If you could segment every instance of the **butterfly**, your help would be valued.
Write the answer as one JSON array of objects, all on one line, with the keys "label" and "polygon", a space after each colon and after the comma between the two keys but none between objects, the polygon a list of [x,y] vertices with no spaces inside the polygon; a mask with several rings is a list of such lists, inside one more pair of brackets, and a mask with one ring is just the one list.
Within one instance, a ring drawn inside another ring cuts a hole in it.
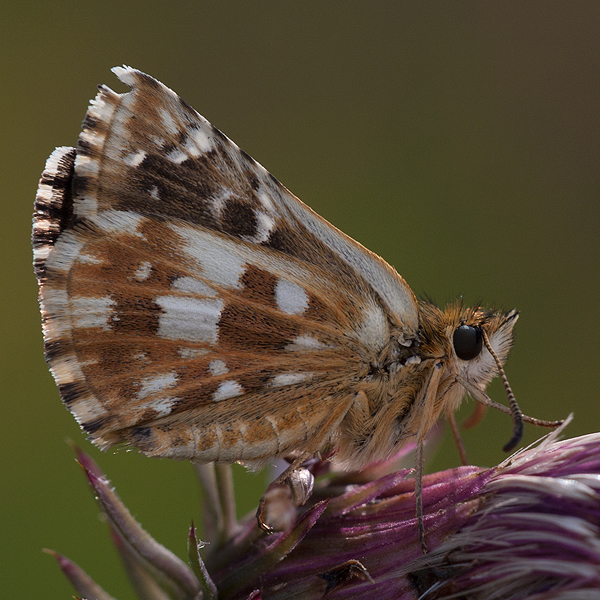
[{"label": "butterfly", "polygon": [[516,424],[510,447],[519,442],[523,418],[512,396],[510,409],[492,402],[484,392],[488,383],[502,368],[512,343],[517,311],[502,312],[454,303],[443,309],[417,297],[393,267],[314,213],[259,164],[162,83],[137,70],[121,66],[112,70],[132,91],[120,95],[103,85],[88,109],[76,148],[60,147],[49,158],[41,178],[35,204],[33,243],[47,359],[65,404],[95,445],[105,449],[124,443],[149,456],[222,463],[240,462],[255,470],[279,457],[295,456],[288,474],[311,456],[333,449],[344,468],[357,469],[392,456],[409,440],[416,440],[418,449],[417,496],[420,492],[423,439],[441,415],[451,419],[467,392],[483,403],[512,413]]}]

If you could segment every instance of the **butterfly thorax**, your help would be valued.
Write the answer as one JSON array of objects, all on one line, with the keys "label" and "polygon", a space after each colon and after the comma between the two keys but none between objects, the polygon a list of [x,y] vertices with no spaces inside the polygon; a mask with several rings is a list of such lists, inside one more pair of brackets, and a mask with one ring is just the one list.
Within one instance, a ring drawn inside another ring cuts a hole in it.
[{"label": "butterfly thorax", "polygon": [[368,376],[361,382],[361,391],[342,423],[343,432],[340,443],[340,459],[355,468],[391,456],[420,431],[424,434],[433,427],[439,417],[457,410],[466,392],[457,380],[457,374],[483,390],[497,372],[492,358],[486,350],[471,360],[460,360],[453,346],[453,334],[460,325],[479,327],[485,332],[503,363],[512,342],[512,328],[515,321],[513,312],[508,314],[466,307],[454,302],[443,310],[424,300],[419,307],[419,329],[412,341],[392,335],[376,359],[371,363]]}]

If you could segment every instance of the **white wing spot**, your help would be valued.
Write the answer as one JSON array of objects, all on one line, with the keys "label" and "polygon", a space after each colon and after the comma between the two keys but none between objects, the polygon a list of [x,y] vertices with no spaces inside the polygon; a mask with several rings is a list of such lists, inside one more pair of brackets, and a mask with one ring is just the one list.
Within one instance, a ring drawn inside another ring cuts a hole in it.
[{"label": "white wing spot", "polygon": [[148,261],[143,261],[138,267],[134,273],[134,277],[137,281],[141,282],[146,280],[150,275],[152,271],[152,264]]},{"label": "white wing spot", "polygon": [[158,112],[166,131],[173,136],[177,135],[179,131],[175,120],[170,112],[166,109],[162,107],[158,107]]},{"label": "white wing spot", "polygon": [[153,198],[155,199],[159,199],[158,187],[156,186],[152,186],[149,191],[149,195]]},{"label": "white wing spot", "polygon": [[275,212],[275,208],[271,198],[266,192],[262,191],[258,193],[258,199],[267,210],[271,212]]},{"label": "white wing spot", "polygon": [[165,416],[171,413],[174,404],[177,398],[169,397],[163,397],[148,402],[143,404],[138,407],[143,410],[150,409],[157,411],[157,417]]},{"label": "white wing spot", "polygon": [[308,380],[312,379],[313,373],[284,373],[276,376],[272,379],[271,384],[274,387],[279,387],[284,386],[291,385],[304,382]]},{"label": "white wing spot", "polygon": [[221,383],[216,390],[213,395],[213,401],[217,402],[238,396],[243,393],[243,389],[241,385],[234,380],[228,380]]},{"label": "white wing spot", "polygon": [[387,319],[381,307],[374,303],[368,304],[363,308],[363,321],[356,328],[356,332],[358,337],[365,345],[376,350],[380,350],[389,338],[389,329]]},{"label": "white wing spot", "polygon": [[156,394],[174,386],[177,382],[177,376],[175,372],[171,371],[171,372],[148,377],[144,379],[140,382],[140,387],[137,394],[138,399],[142,400],[142,399]]},{"label": "white wing spot", "polygon": [[296,337],[292,343],[286,346],[286,350],[294,351],[311,350],[316,350],[323,349],[331,347],[321,342],[317,339],[311,336],[303,334]]},{"label": "white wing spot", "polygon": [[71,316],[74,328],[100,328],[107,331],[110,331],[111,318],[114,312],[113,308],[116,302],[109,297],[75,297],[70,299],[71,307]]},{"label": "white wing spot", "polygon": [[147,154],[145,151],[141,150],[140,151],[129,154],[124,159],[125,164],[132,167],[136,167],[140,165],[143,161]]},{"label": "white wing spot", "polygon": [[246,262],[237,244],[195,227],[174,225],[169,226],[184,239],[184,245],[181,249],[199,266],[202,272],[202,277],[220,286],[231,288],[240,288],[240,278],[246,269]]},{"label": "white wing spot", "polygon": [[229,372],[225,362],[219,359],[215,359],[209,363],[208,369],[212,376],[216,376],[225,374]]},{"label": "white wing spot", "polygon": [[189,151],[192,156],[196,157],[203,153],[209,152],[212,148],[212,144],[210,139],[206,133],[201,129],[193,129],[193,134],[186,141],[185,148]]},{"label": "white wing spot", "polygon": [[216,219],[220,219],[223,211],[226,205],[228,200],[234,195],[229,189],[221,188],[218,193],[215,193],[210,199],[210,207],[211,212]]},{"label": "white wing spot", "polygon": [[268,214],[256,209],[255,214],[257,221],[257,228],[256,233],[252,236],[244,236],[245,240],[255,243],[262,243],[268,240],[276,224],[274,219]]},{"label": "white wing spot", "polygon": [[205,297],[216,297],[217,293],[214,289],[204,282],[196,278],[188,276],[177,278],[171,285],[171,287],[176,290],[190,293]]},{"label": "white wing spot", "polygon": [[106,210],[95,217],[94,222],[105,232],[111,234],[127,234],[134,235],[143,239],[145,238],[138,230],[139,226],[146,220],[143,216],[137,213],[130,211],[124,211]]},{"label": "white wing spot", "polygon": [[309,298],[307,292],[300,285],[285,279],[279,278],[275,287],[275,296],[277,305],[280,310],[287,314],[302,314],[308,308],[309,302]]},{"label": "white wing spot", "polygon": [[179,149],[176,148],[167,153],[165,156],[168,160],[176,164],[180,164],[189,158],[188,154]]},{"label": "white wing spot", "polygon": [[77,256],[77,262],[86,264],[99,265],[104,263],[104,261],[88,253],[82,253]]},{"label": "white wing spot", "polygon": [[218,324],[224,303],[221,299],[200,299],[188,297],[172,296],[158,296],[156,302],[164,311],[159,317],[158,335],[163,338],[168,339],[215,343],[218,337]]}]

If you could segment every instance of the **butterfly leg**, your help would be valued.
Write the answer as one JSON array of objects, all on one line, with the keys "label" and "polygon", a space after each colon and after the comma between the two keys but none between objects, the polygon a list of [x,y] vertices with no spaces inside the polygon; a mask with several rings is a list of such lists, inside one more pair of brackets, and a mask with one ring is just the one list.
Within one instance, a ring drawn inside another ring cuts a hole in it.
[{"label": "butterfly leg", "polygon": [[318,576],[326,581],[327,585],[323,597],[327,595],[333,590],[356,579],[363,581],[367,581],[372,584],[375,583],[365,566],[359,561],[355,559],[351,559],[323,573],[320,573]]},{"label": "butterfly leg", "polygon": [[311,495],[313,490],[314,480],[313,474],[306,468],[301,468],[302,464],[313,456],[309,453],[303,452],[296,457],[285,471],[274,480],[260,499],[256,515],[259,527],[268,533],[290,529],[296,518],[296,508],[304,504]]},{"label": "butterfly leg", "polygon": [[468,460],[466,450],[455,416],[454,412],[448,412],[447,417],[458,452],[459,453],[460,461],[463,466],[468,465]]},{"label": "butterfly leg", "polygon": [[217,545],[232,537],[237,529],[238,525],[236,517],[235,498],[233,489],[232,466],[212,463],[193,463],[204,495],[203,507],[205,535],[206,540],[213,544]]},{"label": "butterfly leg", "polygon": [[309,446],[295,455],[289,467],[272,482],[260,501],[256,515],[259,527],[268,532],[289,530],[297,518],[296,508],[306,502],[312,493],[314,482],[314,475],[307,468],[300,468],[302,464],[311,458],[320,456],[320,450],[325,447],[355,400],[357,394],[349,394],[344,400],[339,402],[335,410],[329,412],[316,429],[316,434],[311,437]]}]

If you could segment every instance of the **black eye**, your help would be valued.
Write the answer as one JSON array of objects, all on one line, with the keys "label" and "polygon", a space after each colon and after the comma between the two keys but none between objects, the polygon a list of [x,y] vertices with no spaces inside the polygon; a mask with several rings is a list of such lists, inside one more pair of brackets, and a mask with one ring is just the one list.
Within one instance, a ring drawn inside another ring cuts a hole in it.
[{"label": "black eye", "polygon": [[477,357],[481,352],[483,345],[483,336],[481,328],[467,325],[460,325],[455,331],[453,337],[453,343],[455,351],[458,357],[463,360],[471,360]]}]

